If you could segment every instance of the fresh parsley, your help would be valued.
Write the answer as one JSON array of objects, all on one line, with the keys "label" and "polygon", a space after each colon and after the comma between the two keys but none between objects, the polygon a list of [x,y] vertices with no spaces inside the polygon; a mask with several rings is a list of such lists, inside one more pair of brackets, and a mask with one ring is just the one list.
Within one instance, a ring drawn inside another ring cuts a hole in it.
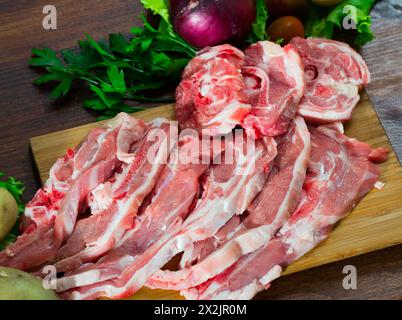
[{"label": "fresh parsley", "polygon": [[126,36],[122,34],[110,34],[107,40],[96,41],[89,35],[78,43],[78,49],[73,50],[69,49],[63,50],[59,53],[49,48],[37,49],[32,50],[32,57],[29,62],[31,66],[44,69],[45,73],[33,82],[38,85],[50,82],[57,84],[50,96],[55,99],[68,94],[74,82],[79,81],[85,82],[94,97],[84,101],[84,107],[93,110],[102,115],[101,119],[113,117],[119,112],[134,112],[142,109],[128,104],[129,100],[156,102],[172,101],[173,97],[156,97],[150,94],[150,90],[159,89],[169,84],[178,82],[182,71],[186,65],[196,53],[196,49],[189,44],[174,32],[169,16],[165,0],[142,0],[144,7],[161,17],[158,28],[153,27],[143,16],[143,28],[136,27],[131,29],[131,36]]},{"label": "fresh parsley", "polygon": [[[23,213],[25,207],[23,203],[21,198],[25,189],[23,183],[18,181],[14,177],[10,177],[4,181],[4,173],[0,172],[0,188],[4,188],[8,190],[15,199],[17,203],[18,207],[18,217]],[[7,245],[14,242],[18,234],[18,221],[8,235],[0,242],[0,251],[4,249]]]},{"label": "fresh parsley", "polygon": [[252,43],[263,40],[268,40],[268,36],[266,31],[267,27],[268,13],[265,0],[256,0],[256,18],[253,24],[252,25],[252,30],[246,42],[248,43]]}]

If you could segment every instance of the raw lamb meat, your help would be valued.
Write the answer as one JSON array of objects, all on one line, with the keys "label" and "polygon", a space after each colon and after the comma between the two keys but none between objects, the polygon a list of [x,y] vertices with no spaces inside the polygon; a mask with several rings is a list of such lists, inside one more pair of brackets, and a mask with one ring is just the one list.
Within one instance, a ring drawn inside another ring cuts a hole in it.
[{"label": "raw lamb meat", "polygon": [[246,51],[245,66],[242,71],[245,79],[246,87],[252,106],[250,113],[243,121],[243,126],[246,130],[248,135],[258,138],[265,136],[276,136],[285,133],[290,122],[295,116],[298,103],[303,95],[305,86],[302,66],[300,58],[293,46],[288,45],[283,48],[279,45],[268,41],[261,41],[250,46]]},{"label": "raw lamb meat", "polygon": [[[102,190],[100,204],[106,201],[107,205],[98,205],[99,209],[89,217],[78,221],[73,232],[63,247],[59,251],[55,266],[59,272],[68,272],[76,269],[84,263],[93,261],[114,247],[115,243],[119,241],[125,232],[133,227],[134,219],[140,206],[144,199],[152,190],[167,160],[170,151],[176,143],[177,127],[173,126],[165,119],[160,118],[152,121],[144,138],[135,145],[136,149],[133,153],[133,158],[131,162],[123,167],[122,171],[117,173],[112,182],[108,181],[94,191]],[[152,159],[148,156],[153,150]]]},{"label": "raw lamb meat", "polygon": [[142,254],[140,258],[136,260],[123,270],[118,277],[90,286],[81,287],[69,293],[69,298],[78,299],[91,299],[103,296],[113,298],[129,296],[142,287],[153,273],[162,267],[177,254],[185,250],[195,242],[210,237],[220,229],[233,215],[243,213],[257,193],[261,190],[271,167],[272,160],[276,155],[276,144],[273,138],[269,138],[259,141],[254,149],[244,142],[245,137],[241,129],[226,147],[224,155],[234,154],[232,163],[228,163],[223,158],[223,163],[211,166],[207,174],[206,180],[203,186],[204,191],[195,208],[184,222],[173,225],[163,237]]},{"label": "raw lamb meat", "polygon": [[227,45],[210,48],[203,51],[189,63],[184,73],[183,79],[176,90],[176,115],[181,129],[191,128],[210,136],[229,134],[235,126],[241,124],[242,120],[248,113],[251,107],[248,102],[248,98],[245,92],[245,84],[240,69],[243,63],[243,54],[237,49]]},{"label": "raw lamb meat", "polygon": [[244,256],[218,276],[198,286],[181,292],[186,298],[195,299],[251,299],[256,293],[269,287],[271,282],[280,276],[283,268],[308,252],[320,242],[327,238],[334,225],[351,211],[367,192],[371,190],[378,180],[381,170],[371,161],[374,154],[374,160],[385,159],[386,155],[383,149],[373,150],[366,144],[345,136],[332,126],[327,127],[323,126],[318,128],[310,128],[312,144],[311,157],[301,199],[295,211],[287,222],[283,226],[276,237],[263,247],[258,250]]},{"label": "raw lamb meat", "polygon": [[[83,142],[58,160],[52,168],[47,182],[27,205],[21,221],[22,236],[0,253],[0,265],[26,270],[41,276],[42,265],[53,264],[57,271],[57,290],[64,299],[125,298],[144,287],[179,290],[188,299],[250,299],[281,275],[283,269],[327,238],[334,225],[349,213],[373,186],[381,187],[379,168],[374,164],[387,160],[387,149],[381,148],[373,149],[368,145],[344,135],[342,122],[348,120],[359,98],[358,90],[370,81],[370,74],[361,56],[347,45],[333,40],[295,38],[285,48],[266,40],[253,44],[245,52],[226,44],[202,49],[186,66],[176,93],[176,114],[180,129],[165,119],[158,119],[147,123],[122,113],[102,127],[92,130]],[[179,270],[167,267],[181,255]],[[318,127],[307,127],[305,120],[314,124],[325,124]]]},{"label": "raw lamb meat", "polygon": [[[243,229],[244,225],[242,223],[246,214],[234,216],[222,227],[218,230],[214,236],[204,240],[198,241],[193,244],[192,248],[188,248],[183,254],[179,262],[179,269],[183,269],[190,268],[193,264],[201,261],[225,243],[233,238],[233,236]],[[161,278],[160,271],[157,271],[155,275],[148,281],[147,286],[151,288],[160,285],[154,283],[155,280],[159,280]],[[166,273],[163,273],[163,280],[165,283],[166,276],[171,272],[166,271]],[[274,170],[273,168],[271,172]]]},{"label": "raw lamb meat", "polygon": [[[188,268],[174,272],[170,271],[157,271],[146,285],[152,288],[156,288],[176,290],[181,290],[198,285],[219,274],[243,256],[256,250],[267,244],[276,232],[289,217],[296,207],[300,197],[310,154],[310,135],[304,121],[301,117],[297,117],[286,135],[278,146],[278,154],[275,160],[275,165],[263,189],[248,208],[246,216],[242,222],[238,220],[230,222],[225,231],[221,230],[222,235],[226,233],[229,238],[231,233],[237,234],[218,249],[210,255],[204,259],[201,257],[200,262]],[[199,243],[202,247],[203,243]]]},{"label": "raw lamb meat", "polygon": [[370,74],[366,65],[361,56],[354,50],[346,44],[338,41],[316,38],[311,38],[307,39],[296,37],[289,42],[295,46],[303,62],[306,81],[306,88],[304,96],[301,101],[299,107],[299,113],[309,121],[313,123],[328,123],[340,121],[343,122],[350,119],[354,108],[359,100],[358,89],[370,83]]},{"label": "raw lamb meat", "polygon": [[103,128],[94,129],[80,145],[74,150],[68,150],[65,156],[57,161],[50,171],[50,176],[43,189],[40,189],[28,205],[24,214],[22,225],[25,231],[16,241],[0,253],[0,265],[25,270],[39,265],[55,257],[57,251],[73,230],[77,216],[86,209],[85,200],[88,194],[111,176],[115,168],[128,158],[130,144],[142,137],[146,124],[125,114],[120,114]]},{"label": "raw lamb meat", "polygon": [[262,191],[253,201],[247,210],[247,215],[240,217],[234,217],[213,237],[195,244],[193,250],[187,250],[183,255],[180,262],[180,268],[188,268],[195,262],[201,261],[218,247],[225,243],[233,237],[246,229],[250,229],[265,225],[267,234],[271,234],[280,227],[287,215],[294,210],[294,207],[297,203],[301,186],[304,181],[305,171],[309,157],[310,149],[309,133],[302,118],[296,116],[296,121],[289,129],[286,135],[277,139],[280,143],[278,149],[278,154],[275,160],[275,164]]},{"label": "raw lamb meat", "polygon": [[198,71],[203,68],[206,63],[217,58],[221,58],[226,60],[238,69],[240,69],[244,64],[244,60],[245,56],[243,52],[235,47],[227,44],[224,44],[211,47],[207,47],[199,51],[195,57],[188,63],[184,70],[182,75],[182,79],[185,79],[191,76]]},{"label": "raw lamb meat", "polygon": [[[177,161],[183,159],[188,153],[190,149],[200,151],[200,141],[198,136],[189,136],[181,137],[179,144],[171,154],[173,157],[178,147],[177,160],[170,159],[169,163],[164,169],[155,188],[149,197],[150,202],[137,217],[133,228],[127,231],[115,248],[100,259],[97,263],[85,265],[76,272],[58,280],[58,290],[63,291],[79,286],[97,283],[114,277],[118,277],[124,268],[137,259],[145,250],[162,237],[164,233],[168,231],[171,226],[179,220],[182,221],[193,207],[200,191],[200,185],[199,180],[210,165],[191,161],[187,163],[181,163]],[[198,157],[193,152],[193,157]]]}]

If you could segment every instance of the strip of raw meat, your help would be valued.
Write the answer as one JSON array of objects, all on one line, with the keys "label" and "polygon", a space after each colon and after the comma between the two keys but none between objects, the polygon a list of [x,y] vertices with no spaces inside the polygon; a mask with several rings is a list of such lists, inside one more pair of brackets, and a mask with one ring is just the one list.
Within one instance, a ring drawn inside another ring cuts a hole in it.
[{"label": "strip of raw meat", "polygon": [[302,65],[300,58],[293,46],[288,45],[283,48],[279,45],[268,41],[261,41],[250,46],[246,51],[245,67],[242,69],[245,80],[247,90],[252,106],[250,113],[243,121],[243,126],[246,130],[248,135],[257,138],[267,135],[270,136],[276,136],[285,133],[290,122],[295,117],[297,106],[304,93],[305,84]]},{"label": "strip of raw meat", "polygon": [[115,243],[119,241],[125,232],[133,227],[134,218],[145,197],[151,192],[163,168],[167,162],[168,155],[175,144],[178,135],[177,127],[172,125],[165,119],[156,119],[150,123],[150,129],[139,144],[137,149],[134,153],[132,161],[121,172],[117,174],[113,182],[109,181],[101,189],[110,191],[106,208],[101,205],[101,210],[94,213],[89,217],[78,221],[74,230],[63,247],[59,251],[55,266],[59,272],[68,272],[76,269],[84,263],[93,261],[114,247]]},{"label": "strip of raw meat", "polygon": [[[109,252],[96,263],[83,266],[75,274],[64,277],[58,280],[58,290],[63,291],[72,288],[104,281],[114,277],[118,277],[123,270],[156,241],[161,238],[164,233],[170,230],[171,225],[180,220],[184,220],[189,211],[191,211],[197,199],[200,187],[199,179],[210,165],[197,162],[185,164],[174,161],[170,161],[164,169],[150,197],[150,203],[136,219],[135,227],[126,233],[116,248]],[[188,154],[189,150],[195,150],[200,151],[199,136],[187,136],[180,139],[178,156],[180,160]],[[176,154],[174,149],[171,155]]]},{"label": "strip of raw meat", "polygon": [[382,159],[387,158],[383,149],[375,151],[366,144],[347,137],[333,127],[322,127],[317,128],[310,128],[312,144],[311,158],[305,183],[304,182],[302,197],[294,213],[279,231],[278,235],[265,246],[254,252],[244,256],[217,277],[198,286],[182,292],[188,299],[250,299],[258,292],[268,288],[273,280],[280,276],[283,268],[308,252],[327,237],[335,224],[353,209],[366,193],[370,191],[378,180],[380,173],[379,168],[373,163],[371,158],[373,154],[382,154]]},{"label": "strip of raw meat", "polygon": [[315,123],[327,123],[340,121],[343,122],[350,119],[354,108],[359,100],[358,89],[370,83],[370,74],[366,65],[361,56],[353,49],[346,44],[338,41],[316,38],[312,38],[306,39],[297,37],[292,39],[290,43],[296,47],[302,59],[306,81],[306,88],[304,96],[299,105],[299,113],[309,121]]},{"label": "strip of raw meat", "polygon": [[196,72],[187,78],[183,79],[176,90],[176,115],[181,129],[190,128],[194,129],[203,134],[211,136],[228,134],[237,125],[241,123],[244,117],[248,114],[251,107],[248,102],[248,98],[245,92],[245,83],[239,68],[226,59],[215,57],[202,65]]},{"label": "strip of raw meat", "polygon": [[278,137],[279,146],[278,149],[278,155],[275,159],[275,165],[268,178],[266,184],[260,193],[253,201],[247,211],[247,217],[235,221],[231,221],[218,232],[215,237],[199,242],[194,245],[194,250],[188,250],[183,254],[180,264],[182,269],[190,267],[195,262],[201,261],[218,247],[222,245],[232,238],[245,230],[265,225],[263,229],[267,228],[267,236],[280,227],[287,215],[294,210],[298,200],[301,187],[305,177],[305,173],[310,151],[310,136],[304,121],[301,117],[296,117],[296,120],[285,136]]},{"label": "strip of raw meat", "polygon": [[238,69],[240,69],[244,64],[244,53],[240,50],[233,46],[226,44],[210,47],[206,47],[198,52],[196,56],[188,63],[184,70],[182,75],[182,79],[185,79],[191,76],[198,71],[203,68],[206,63],[216,58],[221,58],[226,60]]},{"label": "strip of raw meat", "polygon": [[[179,268],[182,269],[190,268],[192,265],[201,261],[225,243],[233,238],[244,226],[242,222],[246,214],[234,216],[222,227],[218,230],[214,236],[204,240],[195,242],[192,248],[187,249],[183,254],[180,260],[179,264]],[[153,281],[153,279],[158,277],[159,271],[151,278],[147,285],[147,286],[151,287],[153,285],[150,281]]]},{"label": "strip of raw meat", "polygon": [[176,290],[181,290],[196,286],[202,283],[224,271],[240,258],[266,245],[295,209],[300,198],[310,154],[310,134],[302,117],[296,117],[288,132],[278,147],[278,155],[275,159],[275,167],[271,173],[263,189],[253,201],[247,209],[247,215],[240,225],[236,220],[227,231],[236,230],[237,235],[233,239],[228,241],[220,248],[198,263],[189,268],[176,271],[157,271],[146,285],[152,288],[156,288]]},{"label": "strip of raw meat", "polygon": [[[251,143],[243,143],[246,138],[242,130],[238,130],[237,134],[230,141],[225,148],[223,164],[213,165],[209,170],[204,186],[204,191],[195,208],[183,224],[173,225],[164,236],[147,250],[135,261],[123,270],[118,278],[111,279],[94,285],[78,288],[70,293],[67,297],[75,299],[91,299],[103,296],[113,298],[129,296],[142,287],[153,273],[161,268],[177,254],[185,250],[195,242],[212,237],[234,214],[240,214],[245,210],[256,195],[262,189],[273,160],[276,155],[276,144],[273,138],[269,138]],[[231,156],[233,160],[231,164],[226,157]]]},{"label": "strip of raw meat", "polygon": [[43,189],[39,190],[33,199],[27,206],[23,222],[24,233],[18,237],[16,242],[0,253],[0,265],[17,268],[22,270],[37,266],[54,257],[66,238],[71,234],[78,214],[86,209],[85,200],[90,191],[109,178],[115,169],[121,162],[117,157],[127,158],[130,144],[143,134],[145,127],[145,123],[135,119],[126,114],[120,114],[103,128],[94,129],[80,145],[74,150],[68,150],[65,156],[57,161],[50,171],[50,176]]}]

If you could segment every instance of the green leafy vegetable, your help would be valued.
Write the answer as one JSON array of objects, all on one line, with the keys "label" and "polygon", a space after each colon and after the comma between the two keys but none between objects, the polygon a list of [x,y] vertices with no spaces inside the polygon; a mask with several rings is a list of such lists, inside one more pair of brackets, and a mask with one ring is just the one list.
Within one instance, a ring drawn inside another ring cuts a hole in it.
[{"label": "green leafy vegetable", "polygon": [[167,1],[168,0],[140,0],[143,5],[145,9],[153,10],[152,11],[153,13],[159,15],[171,26],[172,26],[170,19],[168,6]]},{"label": "green leafy vegetable", "polygon": [[248,38],[247,43],[253,43],[262,40],[267,40],[268,38],[266,30],[267,21],[268,19],[268,13],[265,0],[256,0],[256,18],[253,24],[252,25],[252,30]]},{"label": "green leafy vegetable", "polygon": [[153,97],[149,96],[149,90],[157,89],[173,82],[178,82],[183,68],[196,53],[196,49],[190,45],[174,32],[169,17],[167,6],[165,0],[141,0],[144,6],[162,17],[161,21],[156,29],[143,17],[143,28],[131,28],[132,37],[128,37],[121,34],[110,34],[108,41],[95,41],[90,35],[86,35],[86,39],[78,42],[79,50],[62,50],[59,54],[49,48],[31,50],[33,55],[30,61],[31,66],[45,69],[46,73],[33,81],[38,85],[54,81],[57,85],[50,95],[54,99],[67,95],[75,81],[82,81],[87,84],[94,97],[84,101],[84,107],[102,114],[101,119],[113,117],[119,112],[133,112],[141,110],[141,108],[129,105],[128,100],[145,101],[172,101],[173,97]]},{"label": "green leafy vegetable", "polygon": [[[4,177],[4,173],[0,172],[0,184],[0,188],[4,188],[8,190],[15,199],[17,203],[18,207],[18,217],[23,213],[25,207],[21,199],[22,195],[24,191],[24,185],[11,176],[7,180],[1,179]],[[4,249],[7,245],[14,242],[18,234],[18,221],[6,237],[6,238],[0,241],[0,251]]]},{"label": "green leafy vegetable", "polygon": [[[340,30],[344,29],[343,23],[346,17],[346,23],[351,24],[355,24],[355,30],[357,34],[354,42],[358,45],[363,45],[374,39],[374,35],[371,29],[371,19],[369,15],[371,9],[376,1],[377,0],[346,0],[332,8],[324,8],[311,4],[309,10],[309,15],[305,23],[306,36],[332,38],[336,29]],[[348,9],[353,9],[353,11],[349,11]]]}]

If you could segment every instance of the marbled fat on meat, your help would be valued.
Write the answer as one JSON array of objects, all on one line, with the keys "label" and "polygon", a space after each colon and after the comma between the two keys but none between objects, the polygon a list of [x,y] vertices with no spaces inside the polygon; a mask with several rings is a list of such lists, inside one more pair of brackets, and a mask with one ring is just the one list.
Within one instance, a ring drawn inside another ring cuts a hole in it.
[{"label": "marbled fat on meat", "polygon": [[360,88],[367,85],[370,81],[370,75],[367,66],[361,56],[353,49],[345,43],[333,40],[314,38],[305,39],[297,37],[292,39],[290,43],[296,48],[303,62],[306,81],[306,88],[305,93],[298,107],[298,112],[308,121],[312,123],[330,123],[339,121],[344,122],[351,118],[353,110],[360,98],[358,92]]},{"label": "marbled fat on meat", "polygon": [[[250,299],[260,291],[269,288],[271,282],[280,276],[283,268],[305,254],[322,241],[327,238],[334,225],[341,219],[345,217],[373,187],[379,178],[380,170],[372,161],[371,156],[374,150],[368,145],[346,136],[341,133],[332,126],[322,126],[318,128],[310,127],[312,148],[310,160],[306,179],[304,183],[301,198],[295,211],[279,231],[278,235],[261,248],[251,253],[245,255],[221,274],[195,287],[181,291],[185,297],[191,299]],[[378,151],[384,154],[384,149]]]},{"label": "marbled fat on meat", "polygon": [[10,245],[0,253],[0,265],[17,268],[24,270],[35,267],[55,258],[60,247],[72,232],[79,214],[85,211],[86,207],[85,200],[90,192],[110,177],[118,166],[127,159],[130,144],[141,138],[145,128],[145,122],[133,118],[126,114],[121,113],[102,128],[98,128],[91,131],[85,140],[74,150],[67,151],[66,155],[58,160],[50,170],[50,176],[43,189],[40,189],[30,203],[28,203],[23,217],[23,223],[24,233],[17,238],[16,242]]}]

